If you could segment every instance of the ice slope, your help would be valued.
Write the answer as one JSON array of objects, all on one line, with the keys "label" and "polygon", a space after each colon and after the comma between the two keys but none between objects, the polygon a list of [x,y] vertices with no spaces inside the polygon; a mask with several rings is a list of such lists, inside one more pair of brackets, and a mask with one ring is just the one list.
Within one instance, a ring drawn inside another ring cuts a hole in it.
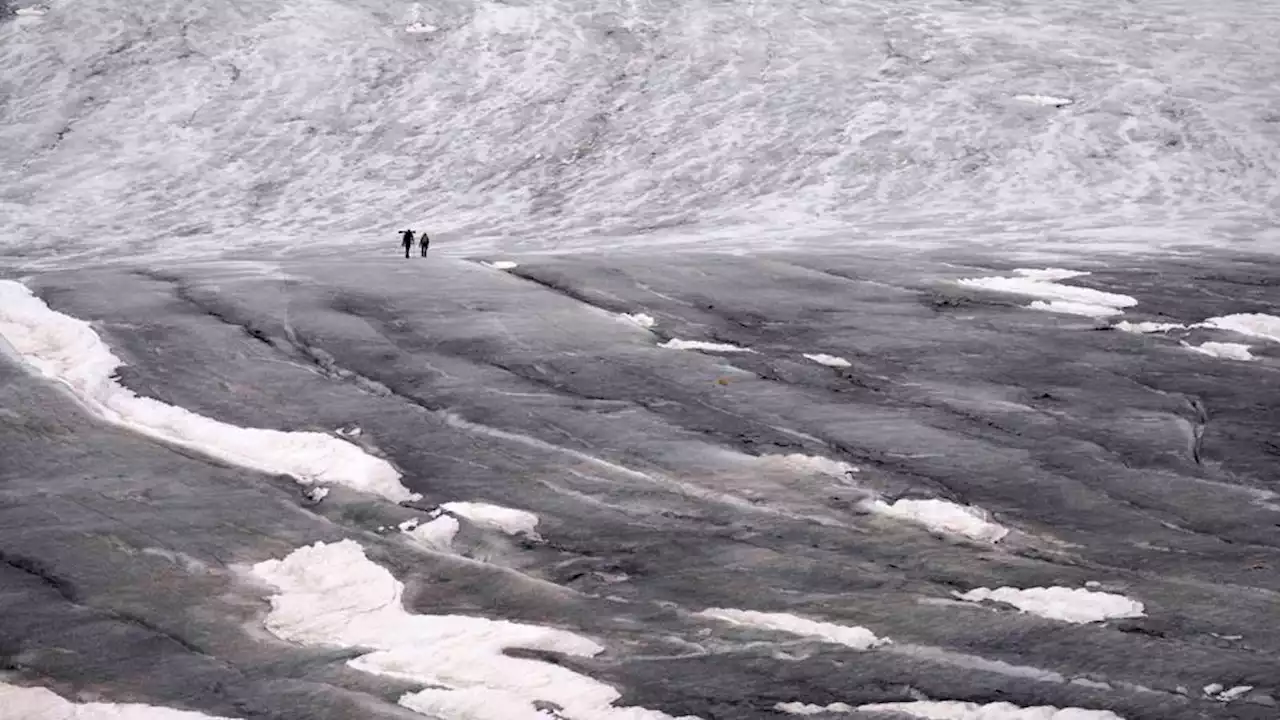
[{"label": "ice slope", "polygon": [[1275,249],[1280,168],[1280,6],[1248,0],[1051,1],[975,3],[953,0],[727,3],[704,0],[530,0],[524,3],[266,0],[250,3],[186,3],[169,0],[63,0],[40,15],[0,18],[0,252],[40,265],[86,263],[106,256],[159,258],[360,246],[396,251],[395,230],[428,227],[443,251],[652,247],[775,247],[788,241],[1039,245],[1081,249],[1256,240],[1251,249]]}]

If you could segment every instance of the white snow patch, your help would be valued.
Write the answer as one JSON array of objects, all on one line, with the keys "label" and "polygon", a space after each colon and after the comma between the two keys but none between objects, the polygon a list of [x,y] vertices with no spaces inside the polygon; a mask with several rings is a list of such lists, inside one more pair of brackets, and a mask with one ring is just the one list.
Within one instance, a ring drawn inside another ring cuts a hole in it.
[{"label": "white snow patch", "polygon": [[312,502],[318,503],[325,499],[330,494],[330,489],[325,487],[311,487],[304,494],[307,499]]},{"label": "white snow patch", "polygon": [[1141,617],[1145,614],[1143,604],[1121,595],[1078,588],[1054,587],[1037,587],[1022,589],[1002,587],[995,589],[977,588],[956,596],[972,602],[990,600],[1013,606],[1024,612],[1051,619],[1080,624],[1103,621],[1112,618],[1126,618]]},{"label": "white snow patch", "polygon": [[1134,323],[1127,321],[1121,321],[1112,326],[1114,329],[1126,332],[1141,334],[1161,333],[1181,329],[1187,329],[1188,326],[1178,323],[1161,323],[1146,321]]},{"label": "white snow patch", "polygon": [[1262,338],[1280,343],[1280,317],[1264,314],[1254,313],[1252,314],[1237,314],[1206,319],[1200,326],[1230,331],[1245,335]]},{"label": "white snow patch", "polygon": [[1256,359],[1250,351],[1250,346],[1238,343],[1218,342],[1209,341],[1197,346],[1186,343],[1182,343],[1186,348],[1197,353],[1213,357],[1243,361],[1248,361]]},{"label": "white snow patch", "polygon": [[452,547],[452,543],[460,528],[458,520],[451,516],[443,515],[425,523],[405,530],[413,539],[432,549],[443,551],[449,551]]},{"label": "white snow patch", "polygon": [[1090,272],[1065,269],[1061,268],[1019,268],[1013,270],[1014,275],[1035,280],[1046,281],[1054,281],[1086,276],[1090,274]]},{"label": "white snow patch", "polygon": [[1103,317],[1123,313],[1122,309],[1136,305],[1138,300],[1128,296],[1061,284],[1056,281],[1088,274],[1083,272],[1052,268],[1039,269],[1018,269],[1014,271],[1017,277],[992,277],[959,279],[957,284],[998,292],[1017,294],[1040,298],[1028,306],[1034,309],[1096,317]]},{"label": "white snow patch", "polygon": [[122,364],[86,322],[54,311],[18,282],[0,280],[0,332],[26,362],[46,376],[64,384],[90,409],[112,424],[243,466],[272,474],[288,474],[303,484],[321,483],[342,485],[397,501],[419,498],[399,483],[399,473],[384,460],[369,455],[356,446],[322,432],[293,432],[233,426],[136,394],[118,384],[113,374]]},{"label": "white snow patch", "polygon": [[757,460],[767,465],[780,465],[790,472],[809,474],[818,473],[838,477],[860,472],[858,467],[845,462],[820,456],[813,456],[800,453],[793,453],[784,455],[774,454],[760,455]]},{"label": "white snow patch", "polygon": [[994,543],[1004,538],[1009,533],[1008,529],[990,520],[989,513],[976,507],[960,505],[947,500],[935,499],[900,499],[891,504],[878,499],[866,504],[869,511],[877,514],[920,524],[936,532],[961,536],[975,540]]},{"label": "white snow patch", "polygon": [[22,687],[0,682],[0,717],[27,720],[232,720],[222,716],[213,716],[191,711],[183,711],[141,704],[125,703],[120,704],[103,702],[73,703],[44,688]]},{"label": "white snow patch", "polygon": [[796,702],[779,702],[774,706],[776,710],[789,714],[806,716],[824,713],[834,713],[838,712],[847,713],[853,712],[855,708],[848,704],[841,702],[836,702],[825,706]]},{"label": "white snow patch", "polygon": [[650,315],[642,313],[634,314],[621,314],[620,318],[646,329],[654,327],[656,323],[655,319]]},{"label": "white snow patch", "polygon": [[1098,318],[1102,318],[1120,314],[1124,311],[1113,308],[1085,303],[1069,301],[1050,301],[1034,300],[1026,308],[1041,311]]},{"label": "white snow patch", "polygon": [[499,270],[510,270],[518,267],[518,263],[511,261],[495,261],[493,262],[483,262],[482,264],[488,267]]},{"label": "white snow patch", "polygon": [[803,354],[804,357],[816,363],[835,368],[846,368],[851,367],[851,363],[847,360],[841,357],[825,354]]},{"label": "white snow patch", "polygon": [[1063,107],[1068,106],[1074,103],[1072,99],[1054,96],[1038,94],[1020,94],[1014,96],[1014,99],[1033,104],[1052,107]]},{"label": "white snow patch", "polygon": [[886,639],[879,638],[866,628],[858,626],[848,626],[825,622],[811,620],[787,613],[772,613],[724,608],[709,608],[698,613],[699,615],[741,625],[820,639],[859,650],[866,650],[890,642]]},{"label": "white snow patch", "polygon": [[421,22],[415,22],[405,26],[405,32],[411,34],[426,34],[435,32],[439,29],[436,26]]},{"label": "white snow patch", "polygon": [[730,344],[692,340],[672,339],[660,344],[659,347],[670,349],[685,350],[701,350],[713,352],[738,352],[753,353],[753,350]]},{"label": "white snow patch", "polygon": [[398,529],[404,532],[410,532],[416,529],[422,522],[417,518],[411,518],[402,522],[397,525]]},{"label": "white snow patch", "polygon": [[47,10],[41,7],[24,7],[16,9],[16,15],[20,17],[40,17],[46,14]]},{"label": "white snow patch", "polygon": [[613,687],[555,664],[503,654],[509,647],[542,650],[576,656],[594,656],[605,648],[589,639],[568,631],[521,623],[457,615],[420,615],[408,613],[402,605],[403,585],[384,568],[368,560],[362,547],[351,539],[329,544],[320,543],[297,549],[281,560],[268,560],[253,566],[253,574],[277,588],[265,626],[276,636],[301,645],[355,648],[369,651],[347,663],[355,669],[433,686],[426,690],[401,696],[399,704],[419,712],[478,720],[547,720],[534,706],[536,700],[555,704],[576,720],[669,720],[670,716],[654,710],[613,707],[621,695]]},{"label": "white snow patch", "polygon": [[1255,686],[1247,685],[1236,686],[1228,690],[1224,689],[1225,685],[1218,683],[1211,683],[1203,688],[1204,695],[1221,702],[1228,703],[1238,699],[1252,690]]},{"label": "white snow patch", "polygon": [[538,516],[530,512],[482,502],[449,502],[441,505],[440,509],[464,518],[479,526],[499,531],[511,535],[525,534],[536,538],[536,527],[539,521]]},{"label": "white snow patch", "polygon": [[1124,720],[1110,711],[1042,706],[1024,708],[1005,702],[982,704],[954,701],[914,701],[871,704],[858,706],[856,710],[866,712],[876,712],[895,713],[932,720]]}]

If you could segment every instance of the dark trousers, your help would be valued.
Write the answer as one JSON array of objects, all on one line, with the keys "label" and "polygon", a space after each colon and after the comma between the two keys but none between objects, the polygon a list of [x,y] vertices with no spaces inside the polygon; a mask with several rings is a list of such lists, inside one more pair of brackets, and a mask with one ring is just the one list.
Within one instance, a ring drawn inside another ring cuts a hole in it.
[{"label": "dark trousers", "polygon": [[427,257],[429,245],[427,244],[422,244],[420,247],[421,257]]},{"label": "dark trousers", "polygon": [[406,244],[404,247],[405,254],[405,258],[409,258],[410,254],[411,246]]}]

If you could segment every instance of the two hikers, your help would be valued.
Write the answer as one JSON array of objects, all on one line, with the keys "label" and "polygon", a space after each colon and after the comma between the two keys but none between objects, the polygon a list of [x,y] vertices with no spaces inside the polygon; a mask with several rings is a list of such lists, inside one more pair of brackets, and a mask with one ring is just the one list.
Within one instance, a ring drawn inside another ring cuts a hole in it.
[{"label": "two hikers", "polygon": [[[415,232],[411,229],[407,229],[402,232],[402,244],[405,254],[405,258],[409,258],[411,250],[415,240]],[[421,257],[427,257],[430,241],[428,234],[424,230],[419,239],[420,253]]]}]

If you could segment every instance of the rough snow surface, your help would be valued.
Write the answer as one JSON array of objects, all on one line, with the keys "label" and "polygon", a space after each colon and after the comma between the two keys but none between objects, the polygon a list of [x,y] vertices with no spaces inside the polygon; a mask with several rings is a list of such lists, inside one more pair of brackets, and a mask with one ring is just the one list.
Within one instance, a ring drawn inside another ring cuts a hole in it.
[{"label": "rough snow surface", "polygon": [[787,613],[772,613],[724,608],[709,608],[697,614],[724,621],[734,624],[814,638],[860,650],[866,650],[888,642],[887,639],[878,638],[868,629],[858,626],[848,626],[825,622],[811,620]]},{"label": "rough snow surface", "polygon": [[233,426],[136,394],[118,384],[113,375],[121,363],[87,322],[54,311],[18,282],[0,281],[0,333],[28,364],[46,376],[65,384],[86,407],[113,424],[242,466],[273,474],[288,474],[304,484],[322,483],[342,485],[397,501],[417,498],[399,482],[400,474],[386,461],[369,455],[356,446],[321,432],[293,432]]},{"label": "rough snow surface", "polygon": [[1073,104],[1074,101],[1068,98],[1047,95],[1035,94],[1020,94],[1014,96],[1014,99],[1025,102],[1037,105],[1053,107],[1064,107]]},{"label": "rough snow surface", "polygon": [[671,349],[684,350],[701,350],[713,352],[745,352],[750,353],[754,351],[747,348],[725,343],[677,339],[672,339],[658,345],[659,347]]},{"label": "rough snow surface", "polygon": [[789,714],[806,716],[824,713],[833,713],[840,712],[851,713],[856,709],[852,706],[842,702],[836,702],[825,706],[794,701],[796,702],[779,702],[774,706],[776,710]]},{"label": "rough snow surface", "polygon": [[962,285],[997,292],[1025,295],[1039,299],[1027,307],[1034,309],[1095,317],[1105,317],[1122,313],[1123,309],[1137,304],[1137,300],[1129,296],[1062,284],[1058,281],[1088,274],[1083,272],[1052,268],[1040,269],[1017,269],[1013,277],[966,278],[956,281]]},{"label": "rough snow surface", "polygon": [[1254,314],[1237,314],[1206,319],[1200,326],[1230,331],[1245,335],[1262,338],[1280,343],[1280,317],[1266,314],[1252,313]]},{"label": "rough snow surface", "polygon": [[1042,706],[1024,708],[1003,702],[985,704],[951,701],[916,701],[872,704],[857,706],[857,710],[867,712],[897,713],[903,715],[931,720],[1123,720],[1122,717],[1108,711]]},{"label": "rough snow surface", "polygon": [[445,514],[426,523],[403,530],[416,541],[432,549],[443,551],[449,551],[452,547],[452,543],[460,529],[460,524],[456,518]]},{"label": "rough snow surface", "polygon": [[994,589],[977,588],[957,596],[974,603],[989,600],[1011,605],[1024,612],[1042,617],[1073,623],[1101,622],[1113,618],[1140,617],[1144,615],[1144,607],[1142,603],[1117,594],[1093,591],[1081,588],[1051,587],[1037,587],[1022,589],[1002,587]]},{"label": "rough snow surface", "polygon": [[539,521],[538,516],[530,512],[482,502],[449,502],[441,505],[440,509],[466,519],[479,526],[495,530],[512,535],[524,534],[536,536],[536,527]]},{"label": "rough snow surface", "polygon": [[988,513],[978,508],[961,505],[946,500],[934,499],[900,499],[890,504],[878,499],[866,505],[871,512],[885,516],[917,523],[937,532],[987,542],[998,542],[1008,534],[1008,529],[990,520]]},{"label": "rough snow surface", "polygon": [[223,716],[213,716],[195,712],[177,710],[141,704],[121,704],[97,702],[85,703],[73,703],[44,688],[22,687],[0,682],[0,718],[15,720],[232,720]]},{"label": "rough snow surface", "polygon": [[803,354],[805,358],[820,364],[835,368],[847,368],[851,366],[850,362],[841,357],[825,354]]},{"label": "rough snow surface", "polygon": [[421,22],[410,23],[405,29],[405,32],[412,34],[426,34],[434,32],[440,29],[435,26]]},{"label": "rough snow surface", "polygon": [[501,270],[510,270],[518,267],[518,263],[511,261],[495,261],[493,262],[483,262],[484,265],[491,268]]},{"label": "rough snow surface", "polygon": [[634,314],[621,314],[620,318],[646,329],[654,327],[656,323],[655,319],[650,315],[642,313]]},{"label": "rough snow surface", "polygon": [[1164,333],[1172,330],[1187,329],[1186,325],[1178,323],[1162,323],[1147,321],[1134,323],[1127,321],[1121,321],[1112,326],[1114,329],[1130,333],[1141,334]]},{"label": "rough snow surface", "polygon": [[253,573],[276,589],[266,621],[267,629],[282,639],[308,646],[358,648],[367,652],[347,663],[355,669],[433,686],[401,697],[400,705],[425,713],[476,720],[547,720],[534,707],[535,700],[554,703],[575,720],[667,720],[671,717],[655,710],[613,707],[621,695],[613,687],[555,664],[503,654],[508,648],[524,648],[584,657],[599,654],[604,648],[593,641],[571,632],[528,624],[457,615],[420,615],[408,613],[402,605],[403,585],[384,568],[368,560],[361,545],[351,540],[300,547],[282,560],[268,560],[253,566]]},{"label": "rough snow surface", "polygon": [[1251,353],[1249,345],[1237,343],[1208,341],[1198,345],[1192,345],[1184,342],[1185,347],[1195,352],[1213,357],[1243,361],[1247,361],[1257,359]]}]

